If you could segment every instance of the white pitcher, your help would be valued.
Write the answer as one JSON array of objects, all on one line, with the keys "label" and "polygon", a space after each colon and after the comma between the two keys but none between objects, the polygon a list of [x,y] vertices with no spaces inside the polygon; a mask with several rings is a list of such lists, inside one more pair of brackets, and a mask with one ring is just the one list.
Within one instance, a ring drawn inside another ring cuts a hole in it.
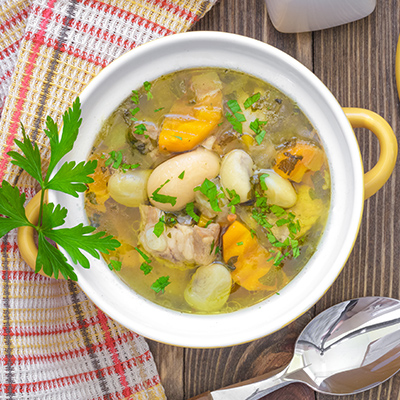
[{"label": "white pitcher", "polygon": [[287,33],[301,32],[318,30],[328,28],[357,20],[365,17],[374,11],[376,4],[376,0],[265,0],[270,18],[275,28],[279,31]]}]

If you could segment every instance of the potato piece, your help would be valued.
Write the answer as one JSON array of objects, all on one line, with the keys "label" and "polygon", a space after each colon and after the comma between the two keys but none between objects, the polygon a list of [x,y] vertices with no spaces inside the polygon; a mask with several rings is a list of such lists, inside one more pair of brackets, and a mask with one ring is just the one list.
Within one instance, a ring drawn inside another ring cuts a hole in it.
[{"label": "potato piece", "polygon": [[146,194],[147,181],[151,172],[150,170],[130,170],[125,173],[118,171],[110,177],[108,184],[108,190],[111,197],[117,202],[129,207],[137,207],[142,204],[147,200],[147,192]]},{"label": "potato piece", "polygon": [[[166,161],[153,170],[148,181],[147,188],[147,193],[151,203],[155,206],[164,211],[177,211],[185,207],[186,204],[193,201],[195,197],[194,188],[202,184],[205,179],[213,179],[218,175],[220,168],[220,159],[215,153],[205,149],[200,148],[191,152],[185,153],[172,158]],[[176,204],[166,203],[155,201],[152,197],[155,191],[163,186],[158,192],[159,194],[176,198]],[[184,172],[182,179],[178,177]]]},{"label": "potato piece", "polygon": [[239,195],[241,203],[246,202],[249,198],[251,187],[250,177],[252,176],[253,167],[253,163],[252,159],[245,151],[236,149],[226,154],[221,164],[220,177],[221,184],[225,189],[234,190]]},{"label": "potato piece", "polygon": [[184,297],[186,301],[190,306],[199,311],[210,312],[217,311],[223,307],[227,300],[230,294],[232,282],[231,275],[226,267],[217,263],[213,263],[206,266],[202,266],[198,268],[184,291]]}]

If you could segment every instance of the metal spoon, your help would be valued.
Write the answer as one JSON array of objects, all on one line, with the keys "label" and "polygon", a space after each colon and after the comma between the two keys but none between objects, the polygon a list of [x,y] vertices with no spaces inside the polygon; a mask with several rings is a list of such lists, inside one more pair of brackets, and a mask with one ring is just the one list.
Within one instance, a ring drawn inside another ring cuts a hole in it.
[{"label": "metal spoon", "polygon": [[316,391],[327,394],[341,395],[358,393],[375,387],[391,377],[400,369],[400,301],[395,299],[378,297],[365,297],[340,303],[326,310],[313,319],[303,330],[296,343],[293,357],[290,363],[284,370],[264,380],[243,382],[233,387],[206,393],[195,398],[199,400],[257,400],[282,387],[295,382],[301,382],[306,384]]}]

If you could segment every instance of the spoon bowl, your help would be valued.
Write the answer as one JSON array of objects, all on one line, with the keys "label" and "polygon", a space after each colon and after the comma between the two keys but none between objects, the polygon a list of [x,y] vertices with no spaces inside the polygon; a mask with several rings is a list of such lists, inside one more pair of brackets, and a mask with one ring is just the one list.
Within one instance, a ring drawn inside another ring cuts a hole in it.
[{"label": "spoon bowl", "polygon": [[396,299],[377,297],[364,297],[343,302],[331,307],[318,315],[304,328],[296,343],[293,357],[289,365],[283,370],[267,379],[249,383],[244,382],[234,387],[219,390],[196,397],[196,399],[223,400],[257,400],[274,391],[291,383],[298,382],[305,383],[317,392],[336,395],[355,394],[372,388],[384,382],[400,370],[400,301]]}]

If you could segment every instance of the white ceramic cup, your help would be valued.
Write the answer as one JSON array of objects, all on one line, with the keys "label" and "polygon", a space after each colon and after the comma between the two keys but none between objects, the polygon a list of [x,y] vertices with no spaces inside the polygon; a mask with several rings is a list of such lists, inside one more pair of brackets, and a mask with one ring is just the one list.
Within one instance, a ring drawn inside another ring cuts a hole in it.
[{"label": "white ceramic cup", "polygon": [[367,16],[374,11],[376,4],[376,0],[266,0],[268,13],[275,28],[279,31],[286,33],[313,31],[328,28],[358,20]]}]

